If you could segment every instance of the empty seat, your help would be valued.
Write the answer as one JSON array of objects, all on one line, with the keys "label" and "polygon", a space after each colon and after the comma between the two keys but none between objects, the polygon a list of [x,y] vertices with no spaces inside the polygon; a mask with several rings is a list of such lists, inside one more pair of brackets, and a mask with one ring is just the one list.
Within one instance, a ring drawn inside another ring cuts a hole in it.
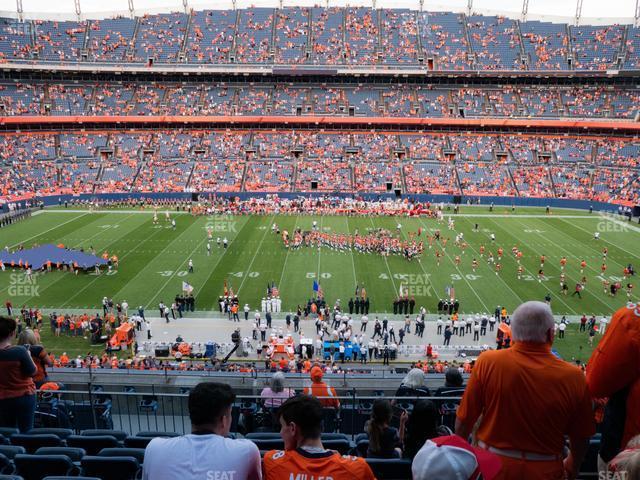
[{"label": "empty seat", "polygon": [[284,450],[284,441],[280,438],[252,438],[251,441],[256,444],[259,450]]},{"label": "empty seat", "polygon": [[96,477],[76,476],[48,476],[43,479],[44,480],[102,480]]},{"label": "empty seat", "polygon": [[159,437],[177,437],[181,435],[175,432],[152,431],[141,431],[143,432],[139,432],[135,435],[138,437],[148,437],[152,438]]},{"label": "empty seat", "polygon": [[107,435],[115,437],[118,441],[123,442],[128,435],[125,431],[120,430],[98,429],[89,429],[87,430],[83,430],[80,435],[83,436],[102,436]]},{"label": "empty seat", "polygon": [[79,462],[86,455],[86,451],[84,449],[75,447],[43,447],[38,449],[35,453],[37,455],[65,455],[69,457],[73,462]]},{"label": "empty seat", "polygon": [[281,438],[279,433],[277,432],[252,432],[246,434],[245,438],[250,440],[259,439],[277,439]]},{"label": "empty seat", "polygon": [[26,450],[23,446],[5,445],[0,445],[0,454],[4,455],[10,459],[12,459],[18,454],[26,454]]},{"label": "empty seat", "polygon": [[30,435],[28,434],[16,434],[11,437],[11,444],[24,447],[28,453],[34,453],[38,448],[54,446],[63,446],[63,442],[57,435],[47,434]]},{"label": "empty seat", "polygon": [[135,480],[138,474],[140,467],[138,460],[132,456],[115,457],[87,456],[82,459],[81,466],[82,464],[83,474],[90,476],[95,476],[105,480]]},{"label": "empty seat", "polygon": [[3,436],[8,438],[15,434],[19,433],[19,430],[15,428],[5,427],[0,427],[0,436]]},{"label": "empty seat", "polygon": [[145,449],[139,448],[105,448],[99,452],[98,456],[106,457],[123,456],[128,456],[136,458],[141,465],[144,461]]},{"label": "empty seat", "polygon": [[26,480],[42,480],[44,477],[52,475],[65,475],[74,476],[79,473],[78,467],[72,462],[70,458],[64,455],[16,455],[14,459],[18,474],[22,476]]},{"label": "empty seat", "polygon": [[0,453],[0,474],[13,474],[15,470],[14,465],[11,459],[4,455]]},{"label": "empty seat", "polygon": [[[24,480],[23,477],[16,475],[10,475],[0,474],[0,480]],[[78,480],[77,478],[74,480]]]},{"label": "empty seat", "polygon": [[323,438],[322,442],[324,447],[329,450],[336,450],[341,454],[346,455],[350,451],[353,446],[351,442],[347,439],[332,439],[324,440]]},{"label": "empty seat", "polygon": [[367,462],[371,468],[375,476],[379,480],[405,480],[412,477],[411,466],[411,461],[406,459],[366,459]]},{"label": "empty seat", "polygon": [[141,437],[135,436],[133,437],[127,437],[124,441],[124,446],[127,448],[140,448],[145,449],[147,446],[153,439],[152,437]]},{"label": "empty seat", "polygon": [[82,448],[86,451],[88,455],[97,455],[99,451],[105,448],[112,448],[120,446],[118,440],[113,436],[108,435],[96,436],[89,436],[73,435],[67,438],[67,445],[71,447],[77,447]]},{"label": "empty seat", "polygon": [[60,438],[64,440],[69,436],[73,434],[73,430],[64,428],[32,428],[28,433],[29,435],[42,434],[49,434],[56,435]]}]

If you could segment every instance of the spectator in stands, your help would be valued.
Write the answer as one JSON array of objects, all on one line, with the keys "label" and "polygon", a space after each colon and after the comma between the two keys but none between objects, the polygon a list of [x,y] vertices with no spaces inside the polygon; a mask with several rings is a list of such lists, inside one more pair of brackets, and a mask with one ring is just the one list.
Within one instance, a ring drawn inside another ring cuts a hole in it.
[{"label": "spectator in stands", "polygon": [[[402,440],[403,448],[402,447],[403,458],[413,459],[427,439],[431,439],[443,434],[447,429],[439,429],[438,424],[440,415],[436,406],[431,400],[418,400],[415,404],[405,424],[404,433]],[[451,433],[450,429],[447,434]]]},{"label": "spectator in stands", "polygon": [[37,370],[36,374],[32,377],[37,388],[48,381],[47,372],[46,368],[52,366],[52,361],[42,345],[38,345],[38,340],[34,331],[30,329],[25,329],[18,335],[17,344],[27,347]]},{"label": "spectator in stands", "polygon": [[437,389],[435,396],[442,396],[447,397],[454,396],[458,396],[462,397],[465,389],[463,382],[463,377],[458,367],[449,367],[445,372],[445,385]]},{"label": "spectator in stands", "polygon": [[17,324],[13,318],[5,316],[0,316],[0,426],[18,428],[21,433],[27,433],[33,426],[36,403],[36,390],[33,378],[37,370],[29,353],[29,347],[21,346],[12,346],[12,341],[16,334]]},{"label": "spectator in stands", "polygon": [[340,408],[340,402],[337,396],[336,390],[322,381],[323,375],[323,369],[317,365],[311,368],[310,375],[312,382],[312,386],[304,388],[304,394],[312,396],[319,399],[323,407],[336,408]]},{"label": "spectator in stands", "polygon": [[425,385],[425,379],[424,372],[418,368],[412,368],[404,378],[395,395],[397,397],[426,397],[430,396],[430,391]]},{"label": "spectator in stands", "polygon": [[[445,372],[445,385],[437,389],[435,396],[440,397],[462,397],[465,390],[463,383],[463,377],[458,367],[449,367]],[[457,410],[460,402],[457,400],[448,399],[438,401],[438,405],[442,418],[443,424],[451,429],[455,429],[455,419]]]},{"label": "spectator in stands", "polygon": [[366,423],[365,428],[369,441],[367,453],[367,458],[400,458],[402,451],[399,447],[401,438],[404,434],[404,429],[408,416],[405,410],[403,411],[400,418],[400,432],[394,427],[389,426],[393,415],[393,409],[390,402],[385,399],[379,399],[374,402],[370,419]]},{"label": "spectator in stands", "polygon": [[[476,436],[480,447],[499,455],[503,466],[501,478],[575,478],[587,449],[589,439],[595,432],[591,399],[584,376],[580,369],[556,357],[551,351],[554,335],[554,317],[548,304],[531,300],[519,306],[512,315],[511,324],[513,344],[511,348],[482,353],[476,362],[457,414],[456,433],[466,439],[477,421],[481,417]],[[564,435],[570,438],[570,453],[563,463]]]},{"label": "spectator in stands", "polygon": [[271,378],[269,386],[264,388],[261,393],[261,398],[265,407],[270,408],[279,407],[287,399],[295,395],[295,393],[292,389],[284,387],[285,377],[282,372],[276,372]]},{"label": "spectator in stands", "polygon": [[605,334],[592,354],[587,370],[587,383],[592,396],[596,398],[609,398],[606,409],[606,416],[617,421],[606,422],[602,434],[600,457],[605,462],[611,461],[633,437],[640,434],[640,372],[638,368],[640,361],[640,307],[631,303],[615,312]]},{"label": "spectator in stands", "polygon": [[331,478],[335,480],[371,480],[375,478],[370,468],[364,459],[355,457],[344,457],[337,452],[325,449],[321,441],[323,412],[323,406],[317,398],[306,395],[301,395],[289,399],[281,406],[278,412],[278,420],[280,424],[280,433],[284,441],[285,451],[269,451],[264,455],[263,467],[265,480],[277,480],[293,478]]},{"label": "spectator in stands", "polygon": [[[427,440],[415,457],[412,464],[413,480],[450,479],[474,479],[491,480],[496,478],[501,469],[500,459],[498,456],[476,447],[471,446],[458,436],[450,435]],[[541,477],[521,477],[526,479],[533,478],[543,478]]]},{"label": "spectator in stands", "polygon": [[173,438],[154,438],[146,448],[143,475],[143,480],[224,478],[245,479],[261,479],[260,454],[254,443],[244,439],[234,440],[226,437],[229,433],[232,420],[232,405],[236,397],[229,385],[211,382],[199,383],[191,392],[188,401],[189,414],[193,433]]}]

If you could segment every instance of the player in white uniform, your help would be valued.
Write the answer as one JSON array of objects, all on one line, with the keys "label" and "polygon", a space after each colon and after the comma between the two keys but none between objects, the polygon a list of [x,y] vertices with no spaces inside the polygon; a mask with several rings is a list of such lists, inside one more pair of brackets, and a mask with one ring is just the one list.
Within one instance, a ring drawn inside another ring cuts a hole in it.
[{"label": "player in white uniform", "polygon": [[206,246],[207,252],[207,256],[210,256],[211,254],[211,245],[209,241],[208,240]]}]

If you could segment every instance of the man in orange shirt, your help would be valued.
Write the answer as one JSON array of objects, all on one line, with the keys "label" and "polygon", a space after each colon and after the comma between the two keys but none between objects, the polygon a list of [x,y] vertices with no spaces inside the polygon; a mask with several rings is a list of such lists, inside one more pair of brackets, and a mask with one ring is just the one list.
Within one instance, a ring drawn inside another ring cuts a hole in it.
[{"label": "man in orange shirt", "polygon": [[622,450],[632,437],[640,433],[640,371],[638,367],[640,363],[640,307],[636,304],[630,303],[614,313],[604,336],[594,351],[588,363],[586,380],[593,398],[609,397],[605,415],[613,419],[622,417],[625,421],[616,427],[615,422],[604,422],[608,425],[604,429],[600,456],[606,462],[610,461],[618,452]]},{"label": "man in orange shirt", "polygon": [[[585,454],[589,439],[595,432],[591,399],[584,376],[578,368],[556,357],[551,352],[555,326],[551,309],[546,303],[533,301],[520,305],[513,313],[511,325],[514,346],[505,350],[483,352],[476,362],[457,414],[456,433],[466,439],[477,421],[481,419],[476,435],[479,446],[500,456],[503,467],[498,479],[575,479]],[[562,456],[565,434],[570,438],[571,450],[564,462]]]},{"label": "man in orange shirt", "polygon": [[318,365],[311,368],[310,376],[313,384],[309,387],[305,387],[304,394],[318,398],[323,407],[336,408],[340,408],[340,402],[338,398],[335,389],[322,382],[323,374],[323,370]]},{"label": "man in orange shirt", "polygon": [[341,455],[335,451],[327,450],[323,447],[321,439],[322,430],[323,406],[318,399],[307,395],[303,395],[287,399],[278,410],[278,418],[280,426],[280,433],[284,442],[284,451],[270,451],[265,454],[263,462],[263,476],[265,480],[276,480],[296,478],[346,480],[374,480],[375,478],[369,466],[363,458]]}]

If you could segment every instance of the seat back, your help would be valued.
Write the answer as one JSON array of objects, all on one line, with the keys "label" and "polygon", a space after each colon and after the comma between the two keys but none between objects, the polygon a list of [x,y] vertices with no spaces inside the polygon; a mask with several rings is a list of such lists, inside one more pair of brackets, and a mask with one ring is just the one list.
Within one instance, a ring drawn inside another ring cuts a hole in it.
[{"label": "seat back", "polygon": [[255,438],[250,440],[255,443],[259,450],[284,450],[284,441],[280,438]]},{"label": "seat back", "polygon": [[101,450],[105,448],[112,448],[120,446],[118,440],[114,437],[109,435],[97,436],[89,436],[73,435],[67,438],[67,445],[71,447],[77,447],[85,449],[88,455],[96,455]]},{"label": "seat back", "polygon": [[0,453],[6,456],[7,458],[12,459],[18,454],[26,454],[26,450],[23,446],[5,445],[0,445]]},{"label": "seat back", "polygon": [[325,448],[331,450],[337,450],[340,454],[345,455],[351,450],[352,446],[351,442],[346,439],[334,439],[324,440],[323,438],[322,443]]},{"label": "seat back", "polygon": [[3,454],[0,453],[0,474],[13,474],[15,469],[12,460]]},{"label": "seat back", "polygon": [[136,458],[141,465],[144,463],[145,449],[141,448],[105,448],[99,452],[98,456],[102,457],[127,456]]},{"label": "seat back", "polygon": [[406,459],[366,459],[367,462],[371,468],[375,476],[379,480],[405,480],[412,477],[411,466],[411,461]]},{"label": "seat back", "polygon": [[38,434],[49,434],[56,435],[60,438],[64,440],[69,436],[73,434],[73,430],[65,428],[33,428],[27,433],[31,435]]},{"label": "seat back", "polygon": [[19,433],[19,430],[15,428],[5,427],[0,427],[0,436],[3,436],[8,438],[15,434]]},{"label": "seat back", "polygon": [[73,462],[78,462],[86,455],[86,451],[82,448],[70,447],[41,447],[34,453],[37,455],[65,455],[69,457]]},{"label": "seat back", "polygon": [[90,476],[95,476],[105,480],[135,480],[138,475],[140,468],[139,462],[135,457],[127,456],[108,457],[96,456],[85,456],[81,462],[83,474]]},{"label": "seat back", "polygon": [[152,431],[141,431],[136,434],[136,436],[141,437],[155,438],[156,437],[163,437],[167,438],[172,437],[177,437],[181,434],[174,432]]},{"label": "seat back", "polygon": [[124,441],[124,446],[127,448],[140,448],[145,449],[147,446],[153,439],[152,437],[141,437],[135,436],[133,437],[127,437]]},{"label": "seat back", "polygon": [[14,462],[17,469],[17,473],[26,480],[41,480],[47,476],[52,475],[73,475],[78,473],[78,469],[73,463],[70,458],[65,455],[19,455],[15,455]]},{"label": "seat back", "polygon": [[124,431],[120,430],[98,429],[89,429],[81,431],[81,436],[102,436],[107,435],[115,437],[117,440],[122,442],[129,435]]},{"label": "seat back", "polygon": [[47,434],[38,434],[34,435],[24,434],[16,434],[11,437],[11,444],[24,447],[28,453],[34,453],[39,448],[53,446],[63,446],[63,442],[57,435]]},{"label": "seat back", "polygon": [[252,432],[246,434],[245,438],[250,440],[259,439],[277,439],[281,438],[279,433],[277,432]]}]

